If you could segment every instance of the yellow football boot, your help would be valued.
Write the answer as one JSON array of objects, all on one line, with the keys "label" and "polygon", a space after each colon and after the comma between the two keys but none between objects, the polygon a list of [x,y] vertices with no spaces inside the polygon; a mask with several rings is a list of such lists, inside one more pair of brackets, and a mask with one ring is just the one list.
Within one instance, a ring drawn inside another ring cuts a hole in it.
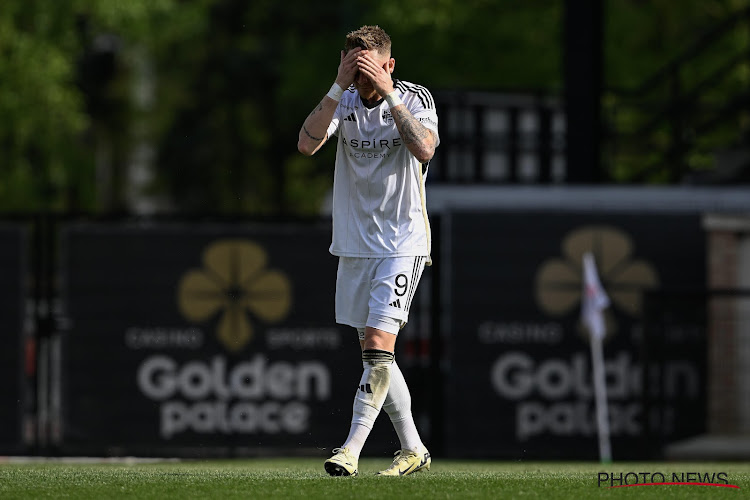
[{"label": "yellow football boot", "polygon": [[389,468],[378,473],[377,475],[384,476],[401,476],[410,474],[422,470],[429,470],[431,463],[431,457],[429,452],[425,448],[421,452],[417,452],[402,449],[396,452],[393,462]]},{"label": "yellow football boot", "polygon": [[329,475],[334,476],[358,476],[358,462],[357,458],[351,455],[348,448],[334,448],[333,451],[334,455],[325,462],[324,466]]}]

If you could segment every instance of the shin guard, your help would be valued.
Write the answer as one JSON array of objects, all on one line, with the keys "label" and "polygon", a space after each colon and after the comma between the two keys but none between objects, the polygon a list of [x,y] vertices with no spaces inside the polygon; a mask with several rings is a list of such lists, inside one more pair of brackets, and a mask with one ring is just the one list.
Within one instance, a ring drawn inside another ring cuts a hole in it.
[{"label": "shin guard", "polygon": [[352,424],[364,425],[371,430],[385,400],[390,386],[390,368],[394,358],[394,354],[388,351],[376,350],[364,350],[362,356],[364,368],[357,394],[354,400]]}]

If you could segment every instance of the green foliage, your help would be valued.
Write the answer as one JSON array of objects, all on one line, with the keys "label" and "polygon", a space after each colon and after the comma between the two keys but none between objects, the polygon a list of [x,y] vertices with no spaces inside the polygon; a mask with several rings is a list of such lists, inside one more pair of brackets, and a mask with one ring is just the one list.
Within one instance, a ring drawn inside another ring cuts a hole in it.
[{"label": "green foliage", "polygon": [[750,130],[744,106],[732,104],[746,101],[749,80],[747,19],[729,26],[714,39],[702,43],[703,38],[717,25],[748,6],[747,0],[711,0],[690,2],[610,0],[607,6],[606,26],[604,114],[608,133],[605,143],[604,169],[612,182],[680,183],[686,173],[716,168],[715,153],[745,140]]},{"label": "green foliage", "polygon": [[72,153],[69,143],[78,139],[78,135],[85,127],[87,120],[81,108],[81,96],[70,84],[73,78],[73,67],[68,55],[75,47],[75,40],[64,28],[54,8],[47,10],[26,6],[21,2],[0,2],[0,9],[0,101],[0,144],[2,148],[2,162],[0,166],[0,198],[7,209],[22,210],[43,206],[47,197],[66,177],[66,156]]},{"label": "green foliage", "polygon": [[[333,145],[329,145],[312,158],[301,157],[295,148],[299,126],[334,80],[344,33],[365,24],[381,24],[393,38],[397,77],[425,85],[433,91],[460,89],[503,91],[531,90],[558,95],[562,90],[562,19],[565,0],[393,0],[282,3],[274,0],[82,0],[54,1],[2,0],[0,12],[0,211],[76,211],[99,213],[128,209],[132,200],[131,165],[139,148],[151,149],[154,177],[139,195],[163,196],[179,212],[246,214],[315,214],[332,181]],[[608,0],[605,5],[605,86],[610,89],[633,89],[687,47],[695,37],[719,20],[747,4],[747,0],[702,0],[668,1]],[[640,177],[653,182],[674,181],[661,169],[648,170],[670,147],[670,127],[664,122],[645,138],[607,151],[610,179],[627,182]],[[653,112],[669,100],[672,91],[664,84],[636,102],[619,92],[605,95],[608,125],[619,130],[638,130]],[[709,151],[727,143],[734,130],[747,130],[748,116],[740,115],[721,130],[693,131],[698,148],[685,157],[687,169],[711,168]],[[683,72],[684,83],[698,82],[721,61],[720,54],[748,46],[748,30],[738,30],[719,42],[706,58]],[[750,66],[743,63],[703,98],[701,108],[714,106],[748,86]],[[153,85],[153,92],[137,90],[146,79]],[[109,43],[111,52],[101,51],[101,41]]]},{"label": "green foliage", "polygon": [[96,207],[94,156],[91,133],[94,117],[86,110],[86,100],[79,86],[77,68],[86,47],[81,21],[89,22],[97,31],[118,25],[121,33],[126,34],[131,30],[135,36],[146,19],[172,5],[169,1],[133,0],[126,2],[112,2],[106,0],[59,2],[30,2],[23,0],[4,0],[0,5],[0,107],[3,119],[0,123],[0,146],[3,152],[0,167],[0,208],[5,211],[70,210],[93,211]]},{"label": "green foliage", "polygon": [[[190,212],[245,213],[261,214],[299,213],[301,206],[308,214],[319,198],[322,186],[330,182],[329,165],[301,170],[294,167],[299,160],[296,145],[297,132],[304,118],[325,92],[322,88],[307,92],[305,88],[312,79],[305,71],[306,67],[316,75],[323,61],[311,61],[300,53],[300,49],[319,46],[330,35],[316,27],[336,19],[336,9],[322,5],[301,5],[292,10],[280,2],[227,0],[201,2],[201,16],[188,16],[189,20],[201,19],[180,31],[178,36],[163,38],[152,50],[158,66],[159,92],[159,182],[182,211]],[[295,183],[309,184],[312,189],[306,191],[311,200],[289,199]],[[333,81],[338,60],[334,59],[329,66],[328,79]]]},{"label": "green foliage", "polygon": [[397,61],[396,72],[404,79],[423,83],[432,89],[507,90],[511,89],[538,90],[557,92],[562,90],[562,23],[563,1],[521,0],[506,0],[501,2],[490,0],[431,0],[415,0],[408,2],[396,0],[383,0],[375,2],[361,23],[380,24],[391,35],[394,45],[393,53]]}]

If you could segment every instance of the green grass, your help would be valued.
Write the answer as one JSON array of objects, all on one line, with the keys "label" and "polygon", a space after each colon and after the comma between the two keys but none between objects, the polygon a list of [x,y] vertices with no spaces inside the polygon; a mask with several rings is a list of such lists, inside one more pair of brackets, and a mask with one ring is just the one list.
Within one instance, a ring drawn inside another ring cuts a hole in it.
[{"label": "green grass", "polygon": [[[360,461],[360,477],[328,477],[322,469],[323,459],[294,458],[290,459],[222,460],[146,463],[115,463],[83,464],[54,462],[8,463],[0,465],[0,499],[68,498],[79,499],[132,498],[136,499],[245,498],[365,499],[374,498],[458,498],[532,498],[555,499],[608,498],[700,499],[713,498],[744,498],[750,493],[750,463],[645,462],[619,463],[605,466],[597,463],[553,462],[506,462],[435,460],[431,471],[398,478],[374,477],[374,472],[388,465],[387,459],[364,459]],[[598,472],[660,472],[665,474],[675,472],[727,472],[729,483],[738,485],[741,489],[706,486],[649,486],[612,489],[597,486]]]}]

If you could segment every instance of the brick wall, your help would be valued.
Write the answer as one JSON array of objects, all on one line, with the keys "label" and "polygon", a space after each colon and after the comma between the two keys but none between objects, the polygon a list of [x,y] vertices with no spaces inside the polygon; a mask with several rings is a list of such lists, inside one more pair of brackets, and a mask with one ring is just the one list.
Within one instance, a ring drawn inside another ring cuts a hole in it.
[{"label": "brick wall", "polygon": [[[750,408],[748,404],[750,385],[748,372],[745,368],[750,362],[750,341],[747,337],[750,320],[743,311],[744,302],[750,299],[724,293],[717,293],[709,298],[708,353],[708,429],[711,434],[733,434],[750,432]],[[750,216],[728,216],[710,215],[704,218],[704,227],[707,232],[708,275],[707,279],[709,290],[735,290],[748,288],[748,283],[744,283],[744,269],[750,269],[750,245],[745,243],[750,240]]]}]

